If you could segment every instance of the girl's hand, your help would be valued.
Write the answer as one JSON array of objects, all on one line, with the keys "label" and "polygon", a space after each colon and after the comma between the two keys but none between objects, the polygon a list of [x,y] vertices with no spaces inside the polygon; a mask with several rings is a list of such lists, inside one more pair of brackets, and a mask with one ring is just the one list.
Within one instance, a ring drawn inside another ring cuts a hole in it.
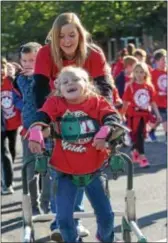
[{"label": "girl's hand", "polygon": [[40,144],[40,143],[33,141],[29,141],[28,146],[31,152],[34,153],[42,154],[43,152],[42,148]]},{"label": "girl's hand", "polygon": [[92,146],[96,148],[96,150],[104,150],[105,149],[106,141],[105,139],[96,139],[96,137],[93,141]]}]

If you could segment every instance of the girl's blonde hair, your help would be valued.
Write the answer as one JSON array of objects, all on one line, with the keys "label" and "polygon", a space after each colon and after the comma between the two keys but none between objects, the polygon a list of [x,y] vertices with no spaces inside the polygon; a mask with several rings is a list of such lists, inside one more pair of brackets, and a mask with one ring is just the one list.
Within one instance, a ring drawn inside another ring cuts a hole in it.
[{"label": "girl's blonde hair", "polygon": [[52,56],[55,63],[60,71],[63,66],[62,53],[62,52],[60,48],[59,39],[61,28],[65,25],[70,24],[74,24],[74,25],[77,29],[79,33],[79,42],[78,47],[76,51],[76,57],[75,55],[76,61],[76,65],[82,67],[87,57],[88,53],[88,47],[97,51],[101,51],[101,48],[100,48],[96,45],[92,43],[92,41],[90,33],[85,29],[77,15],[74,13],[61,13],[55,20],[52,27],[47,36],[46,41],[50,43]]},{"label": "girl's blonde hair", "polygon": [[61,91],[60,88],[61,83],[63,78],[66,77],[79,77],[79,78],[84,80],[87,84],[86,95],[89,96],[97,96],[98,94],[97,90],[96,89],[93,85],[91,80],[90,79],[88,74],[83,68],[71,66],[66,66],[68,67],[64,67],[58,75],[58,76],[54,83],[55,83],[55,86],[56,90],[51,94],[57,96],[62,97]]},{"label": "girl's blonde hair", "polygon": [[136,68],[140,67],[144,72],[145,74],[145,80],[144,78],[145,83],[152,84],[151,81],[151,75],[149,71],[148,65],[144,62],[139,62],[134,66],[133,73],[133,77],[132,81],[133,83],[136,79],[135,76],[135,72]]}]

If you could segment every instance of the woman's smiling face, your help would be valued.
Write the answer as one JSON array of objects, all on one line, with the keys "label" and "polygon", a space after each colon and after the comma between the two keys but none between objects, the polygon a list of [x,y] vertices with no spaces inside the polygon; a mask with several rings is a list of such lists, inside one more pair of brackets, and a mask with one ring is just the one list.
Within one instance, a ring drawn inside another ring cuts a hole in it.
[{"label": "woman's smiling face", "polygon": [[69,58],[74,57],[79,43],[79,39],[80,35],[77,29],[74,24],[65,24],[61,29],[59,37],[60,41],[60,47],[63,52],[65,56],[65,57]]}]

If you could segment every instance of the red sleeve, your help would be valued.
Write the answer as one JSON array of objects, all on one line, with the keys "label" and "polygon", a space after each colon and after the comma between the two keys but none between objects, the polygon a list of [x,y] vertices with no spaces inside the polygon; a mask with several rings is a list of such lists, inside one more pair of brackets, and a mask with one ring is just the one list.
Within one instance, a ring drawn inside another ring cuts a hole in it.
[{"label": "red sleeve", "polygon": [[114,106],[117,102],[121,102],[122,104],[122,101],[119,95],[118,90],[117,88],[113,88],[113,92]]},{"label": "red sleeve", "polygon": [[45,76],[49,78],[50,78],[51,74],[52,64],[52,58],[50,53],[50,49],[49,45],[46,45],[42,47],[39,51],[36,58],[35,69],[34,74],[40,74]]},{"label": "red sleeve", "polygon": [[100,97],[99,100],[99,118],[98,118],[101,123],[103,118],[103,117],[109,114],[113,114],[112,113],[116,114],[116,112],[112,106],[106,101],[104,97]]},{"label": "red sleeve", "polygon": [[101,77],[99,76],[104,76],[105,74],[106,59],[104,54],[103,51],[96,51],[92,50],[89,57],[90,61],[90,68],[91,66],[90,70],[87,70],[92,78]]},{"label": "red sleeve", "polygon": [[131,87],[129,86],[127,86],[126,91],[125,89],[124,94],[122,98],[123,101],[130,102],[132,98],[133,94],[132,96]]},{"label": "red sleeve", "polygon": [[58,109],[57,109],[59,106],[57,97],[53,96],[51,97],[49,97],[46,101],[43,106],[39,111],[45,112],[50,118],[52,121],[56,121],[55,120],[58,115]]}]

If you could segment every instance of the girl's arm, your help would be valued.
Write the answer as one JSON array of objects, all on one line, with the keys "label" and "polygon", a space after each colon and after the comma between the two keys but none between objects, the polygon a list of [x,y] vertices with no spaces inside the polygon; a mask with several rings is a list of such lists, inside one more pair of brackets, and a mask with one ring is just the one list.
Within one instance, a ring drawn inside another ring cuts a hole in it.
[{"label": "girl's arm", "polygon": [[160,123],[162,120],[162,118],[159,112],[158,107],[156,103],[157,102],[152,101],[154,102],[151,102],[152,110],[153,108],[154,112],[156,115],[158,123]]}]

